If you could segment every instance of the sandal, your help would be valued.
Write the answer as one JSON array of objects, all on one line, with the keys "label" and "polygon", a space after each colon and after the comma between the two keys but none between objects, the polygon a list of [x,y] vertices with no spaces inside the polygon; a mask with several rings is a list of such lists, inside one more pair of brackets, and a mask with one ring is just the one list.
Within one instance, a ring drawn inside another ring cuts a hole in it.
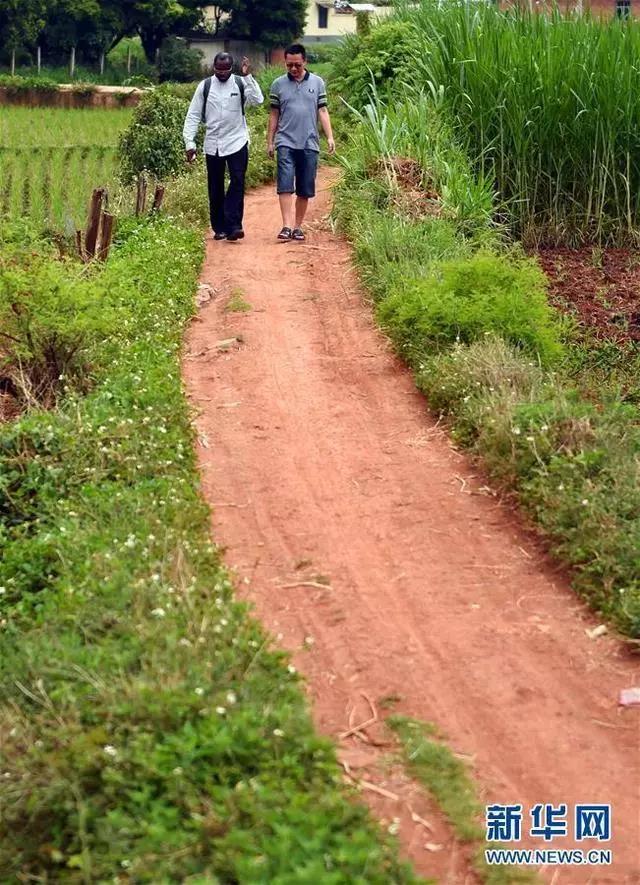
[{"label": "sandal", "polygon": [[306,238],[304,233],[301,228],[295,228],[292,232],[291,239],[298,241],[304,241]]},{"label": "sandal", "polygon": [[292,237],[292,232],[291,228],[287,227],[283,227],[277,237],[280,240],[290,240]]}]

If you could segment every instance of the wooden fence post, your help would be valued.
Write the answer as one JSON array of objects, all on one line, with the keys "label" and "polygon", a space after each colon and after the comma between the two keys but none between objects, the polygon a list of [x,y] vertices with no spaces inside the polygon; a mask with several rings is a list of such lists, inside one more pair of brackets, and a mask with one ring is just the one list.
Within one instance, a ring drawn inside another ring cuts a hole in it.
[{"label": "wooden fence post", "polygon": [[147,182],[146,178],[143,174],[139,174],[137,181],[136,216],[144,214],[146,202]]},{"label": "wooden fence post", "polygon": [[107,260],[112,240],[115,217],[113,214],[104,211],[101,215],[101,231],[100,246],[97,255],[98,259],[104,262]]},{"label": "wooden fence post", "polygon": [[164,186],[160,185],[156,185],[151,211],[156,212],[160,210],[163,201],[165,190]]},{"label": "wooden fence post", "polygon": [[83,235],[82,230],[77,229],[75,233],[77,252],[82,261],[86,263],[87,259],[86,253],[84,249],[83,240]]},{"label": "wooden fence post", "polygon": [[105,188],[95,188],[92,194],[86,231],[85,234],[85,250],[88,261],[95,256],[97,239],[98,239],[102,206],[105,193]]}]

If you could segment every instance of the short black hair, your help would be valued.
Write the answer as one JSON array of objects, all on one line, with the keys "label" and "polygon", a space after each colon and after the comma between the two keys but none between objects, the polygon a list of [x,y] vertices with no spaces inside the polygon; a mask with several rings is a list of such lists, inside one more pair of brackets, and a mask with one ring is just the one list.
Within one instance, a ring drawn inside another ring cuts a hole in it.
[{"label": "short black hair", "polygon": [[298,54],[302,55],[303,59],[306,60],[307,56],[305,46],[299,43],[293,43],[286,48],[285,53],[285,57],[288,55]]},{"label": "short black hair", "polygon": [[234,61],[233,57],[230,53],[226,52],[218,52],[214,58],[213,63],[214,67],[219,63],[230,63],[231,67],[233,67]]}]

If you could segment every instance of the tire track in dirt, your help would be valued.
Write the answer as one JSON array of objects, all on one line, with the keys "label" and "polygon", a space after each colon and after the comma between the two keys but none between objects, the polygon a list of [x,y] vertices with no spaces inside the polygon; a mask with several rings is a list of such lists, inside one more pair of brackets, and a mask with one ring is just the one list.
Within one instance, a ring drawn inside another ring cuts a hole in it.
[{"label": "tire track in dirt", "polygon": [[[318,729],[333,738],[369,715],[363,692],[375,701],[398,696],[395,710],[437,724],[455,751],[470,756],[484,802],[524,804],[612,802],[614,867],[553,867],[541,873],[556,885],[640,882],[640,710],[617,708],[618,690],[639,683],[638,665],[615,638],[588,639],[583,631],[597,623],[573,594],[564,575],[551,565],[517,517],[490,493],[467,458],[455,450],[431,416],[410,375],[372,323],[371,309],[355,280],[348,246],[319,221],[329,211],[331,171],[324,170],[311,218],[312,232],[306,245],[277,243],[277,202],[270,187],[248,195],[244,243],[209,243],[202,279],[217,293],[190,329],[183,375],[191,398],[201,410],[196,426],[209,445],[197,447],[205,495],[213,507],[212,532],[241,580],[240,590],[305,675]],[[425,832],[399,804],[369,795],[378,814],[401,817],[400,838],[419,871],[455,883],[467,881],[462,866],[424,851]],[[254,309],[246,314],[225,312],[226,297],[237,286]],[[219,349],[215,343],[238,335],[242,341]],[[573,845],[570,840],[553,840],[551,848]],[[525,840],[530,847],[550,846]]]}]

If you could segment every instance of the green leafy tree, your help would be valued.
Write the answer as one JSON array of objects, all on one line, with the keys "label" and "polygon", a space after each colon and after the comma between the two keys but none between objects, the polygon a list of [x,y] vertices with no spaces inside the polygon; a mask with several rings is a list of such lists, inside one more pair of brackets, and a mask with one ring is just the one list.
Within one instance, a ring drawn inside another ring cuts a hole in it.
[{"label": "green leafy tree", "polygon": [[[47,49],[50,55],[63,54],[73,47],[80,49],[87,58],[94,59],[101,53],[110,51],[125,37],[139,35],[148,61],[154,63],[159,49],[166,37],[183,35],[201,24],[203,19],[203,9],[208,0],[53,0],[48,6],[45,36]],[[9,0],[10,4],[28,0]]]},{"label": "green leafy tree", "polygon": [[134,110],[132,122],[122,135],[119,146],[120,160],[120,177],[126,183],[130,183],[141,173],[146,172],[157,180],[164,180],[171,176],[186,171],[182,133],[182,129],[189,102],[170,93],[161,87],[145,95]]},{"label": "green leafy tree", "polygon": [[248,39],[261,44],[266,47],[281,46],[290,43],[304,32],[307,6],[306,0],[239,0],[231,14],[230,30],[234,37]]},{"label": "green leafy tree", "polygon": [[178,37],[169,37],[163,42],[159,56],[158,71],[160,82],[170,81],[183,82],[191,82],[202,77],[203,54],[198,50],[190,49],[184,40]]},{"label": "green leafy tree", "polygon": [[32,46],[37,40],[45,24],[46,0],[3,0],[0,4],[0,38],[2,49],[10,53],[13,59],[17,50]]},{"label": "green leafy tree", "polygon": [[43,41],[47,55],[60,56],[75,47],[81,47],[85,42],[89,41],[99,28],[101,15],[100,3],[96,0],[55,0],[48,5],[46,26],[43,33]]},{"label": "green leafy tree", "polygon": [[230,15],[234,10],[238,8],[239,0],[219,0],[214,4],[208,6],[207,26],[206,28],[207,32],[216,35],[225,31],[230,20]]},{"label": "green leafy tree", "polygon": [[203,8],[208,5],[207,0],[138,0],[120,0],[124,19],[123,23],[124,33],[128,35],[137,33],[140,37],[147,59],[151,63],[155,62],[157,53],[165,39],[170,36],[182,36],[201,25],[203,21]]}]

